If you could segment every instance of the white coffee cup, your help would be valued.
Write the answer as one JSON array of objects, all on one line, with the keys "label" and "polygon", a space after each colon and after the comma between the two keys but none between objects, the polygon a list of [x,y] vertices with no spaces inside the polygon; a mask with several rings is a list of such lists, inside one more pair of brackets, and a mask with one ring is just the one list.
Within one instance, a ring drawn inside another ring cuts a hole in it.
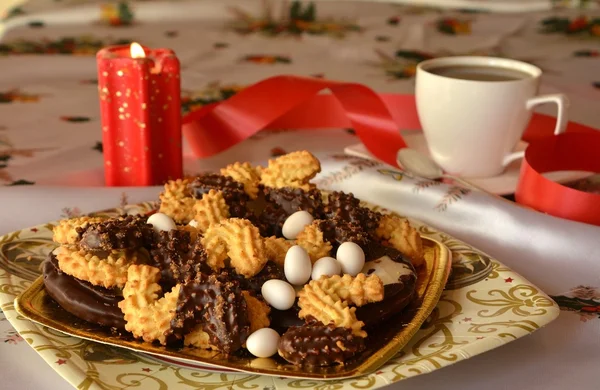
[{"label": "white coffee cup", "polygon": [[[564,132],[567,122],[568,99],[562,94],[537,96],[542,71],[536,66],[516,60],[488,57],[446,57],[423,61],[417,66],[416,81],[416,100],[418,114],[432,159],[448,173],[464,177],[489,177],[499,175],[510,162],[523,157],[524,152],[513,152],[529,122],[534,106],[546,103],[556,103],[558,110],[555,134]],[[472,76],[474,71],[487,75],[480,78]],[[469,68],[471,75],[457,75],[462,71],[468,73]],[[496,76],[497,80],[489,80],[489,74]]]}]

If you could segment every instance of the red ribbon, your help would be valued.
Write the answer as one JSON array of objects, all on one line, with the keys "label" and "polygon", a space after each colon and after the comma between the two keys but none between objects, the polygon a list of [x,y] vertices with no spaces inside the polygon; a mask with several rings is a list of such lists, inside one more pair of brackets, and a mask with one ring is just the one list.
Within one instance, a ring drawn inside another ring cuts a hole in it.
[{"label": "red ribbon", "polygon": [[543,212],[556,216],[595,225],[600,225],[600,195],[588,193],[564,186],[545,178],[542,174],[546,172],[575,170],[580,171],[600,172],[600,133],[593,133],[583,134],[571,133],[543,138],[530,144],[526,150],[519,181],[515,195],[517,202]]},{"label": "red ribbon", "polygon": [[[341,110],[345,115],[344,127],[352,127],[369,151],[388,164],[395,165],[397,151],[407,145],[398,132],[398,126],[383,101],[374,91],[360,84],[338,82],[292,76],[277,76],[262,81],[240,92],[224,102],[204,108],[184,118],[184,135],[188,140],[195,154],[199,157],[206,157],[222,151],[246,139],[257,132],[274,124],[278,126],[294,124],[293,128],[301,128],[301,122],[294,112],[296,108],[318,108],[309,115],[318,117],[319,121],[328,125],[339,124],[339,114],[333,117],[324,114],[337,103],[337,113]],[[316,106],[310,100],[318,93],[326,89],[330,90],[335,100],[330,107]],[[286,120],[287,114],[292,116]]]},{"label": "red ribbon", "polygon": [[[399,132],[400,129],[421,129],[413,95],[388,94],[378,94],[363,85],[294,76],[277,76],[262,81],[246,88],[226,101],[206,106],[183,117],[183,132],[196,157],[208,157],[226,150],[264,129],[302,129],[353,128],[362,142],[371,153],[384,162],[397,167],[396,152],[406,145]],[[600,224],[600,202],[595,198],[596,207],[590,207],[590,197],[578,195],[577,199],[588,199],[581,208],[572,206],[562,207],[555,202],[551,208],[544,199],[552,198],[565,204],[571,203],[571,194],[575,192],[593,197],[597,196],[570,189],[552,182],[543,185],[544,191],[536,190],[538,184],[528,185],[536,170],[546,168],[536,168],[539,160],[535,151],[550,145],[543,143],[530,151],[532,144],[526,152],[527,164],[523,164],[522,173],[517,201],[526,199],[527,205],[566,218],[584,221],[582,209],[595,210],[594,223]],[[545,143],[555,127],[555,118],[534,113],[522,140],[532,143],[539,140]],[[567,135],[583,133],[594,139],[600,136],[593,128],[570,122],[567,127]],[[570,154],[565,152],[565,160],[556,158],[548,154],[543,158],[564,162],[578,155],[577,149],[571,149]],[[565,134],[555,138],[554,146],[558,145],[556,140],[567,139]],[[568,151],[568,143],[556,150]],[[559,170],[569,170],[568,165],[560,165]],[[534,183],[542,183],[545,179],[538,173],[543,180],[536,178]],[[328,88],[332,94],[318,94]],[[600,167],[589,170],[600,171]],[[558,191],[558,187],[569,191]],[[559,214],[559,208],[565,212]],[[589,216],[585,221],[592,221]]]}]

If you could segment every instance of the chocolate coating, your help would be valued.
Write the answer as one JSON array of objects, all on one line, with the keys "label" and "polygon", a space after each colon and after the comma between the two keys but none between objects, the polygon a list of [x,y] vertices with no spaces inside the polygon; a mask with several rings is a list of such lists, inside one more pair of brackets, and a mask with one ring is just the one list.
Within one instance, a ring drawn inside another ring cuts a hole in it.
[{"label": "chocolate coating", "polygon": [[282,237],[281,229],[286,219],[292,214],[297,211],[307,211],[316,219],[321,218],[323,211],[323,206],[321,192],[315,189],[307,191],[296,188],[282,188],[278,189],[263,187],[266,204],[259,217],[260,223],[263,228],[260,232],[266,236],[273,236]]},{"label": "chocolate coating", "polygon": [[334,253],[341,244],[345,242],[353,242],[357,244],[366,252],[372,240],[369,234],[358,224],[343,220],[337,219],[331,219],[320,221],[319,228],[323,233],[324,239],[330,242],[333,248],[332,252]]},{"label": "chocolate coating", "polygon": [[125,249],[134,249],[147,246],[152,239],[153,231],[152,225],[148,224],[145,217],[128,215],[120,218],[112,218],[106,221],[90,225],[84,229],[77,229],[81,235],[80,248],[87,250],[100,250],[105,251]]},{"label": "chocolate coating", "polygon": [[306,322],[299,318],[298,314],[300,310],[296,302],[290,309],[283,311],[272,308],[270,313],[271,327],[277,330],[283,330],[284,333],[287,328],[294,326],[301,326]]},{"label": "chocolate coating", "polygon": [[238,283],[226,280],[226,275],[212,275],[198,274],[195,280],[185,284],[181,287],[175,316],[171,323],[173,335],[178,338],[188,333],[199,323],[204,331],[209,335],[210,343],[216,346],[227,355],[241,348],[249,335],[250,329],[246,303]]},{"label": "chocolate coating", "polygon": [[212,189],[219,190],[240,191],[244,192],[244,186],[230,177],[217,174],[208,173],[197,176],[189,185],[189,188],[195,198],[201,198],[203,194],[207,193]]},{"label": "chocolate coating", "polygon": [[254,292],[258,295],[260,295],[262,286],[266,281],[273,279],[285,280],[284,270],[276,264],[269,261],[266,264],[260,272],[251,278],[247,278],[242,275],[237,274],[233,269],[228,272],[230,278],[239,282],[241,289]]},{"label": "chocolate coating", "polygon": [[375,326],[383,322],[392,316],[400,312],[411,302],[415,295],[415,290],[417,278],[416,272],[410,261],[405,258],[403,254],[394,248],[371,242],[366,252],[367,256],[367,261],[371,261],[387,255],[392,261],[404,264],[411,269],[412,273],[399,276],[398,283],[389,284],[384,286],[384,298],[382,301],[368,304],[357,308],[356,313],[357,319],[364,322],[367,327]]},{"label": "chocolate coating", "polygon": [[353,193],[333,192],[328,196],[328,203],[324,209],[324,213],[327,218],[343,221],[354,225],[358,225],[367,233],[373,236],[378,227],[381,214],[364,207],[360,206],[360,200],[354,197]]},{"label": "chocolate coating", "polygon": [[279,354],[286,360],[291,363],[296,365],[313,366],[329,366],[337,363],[342,364],[346,362],[365,349],[364,339],[353,335],[349,329],[338,327],[331,325],[326,326],[321,324],[309,324],[298,327],[291,327],[281,336],[278,347]]},{"label": "chocolate coating", "polygon": [[199,239],[193,240],[190,232],[182,229],[176,229],[178,230],[162,231],[156,235],[156,240],[153,244],[150,253],[153,265],[161,270],[161,278],[160,283],[164,291],[169,291],[172,287],[178,283],[185,283],[194,279],[199,272],[210,272],[206,263],[207,255],[200,243]]},{"label": "chocolate coating", "polygon": [[58,266],[58,262],[54,255],[50,254],[43,264],[43,268],[44,284],[47,292],[64,310],[86,321],[123,330],[125,329],[125,322],[123,314],[118,306],[118,302],[123,299],[120,290],[114,290],[92,285],[88,282],[79,280],[61,271]]},{"label": "chocolate coating", "polygon": [[249,219],[253,215],[248,209],[247,204],[250,198],[245,192],[243,184],[236,182],[232,177],[215,174],[204,174],[197,177],[189,186],[194,197],[200,199],[206,193],[212,189],[217,190],[222,192],[225,201],[228,206],[231,217],[238,218],[245,218]]}]

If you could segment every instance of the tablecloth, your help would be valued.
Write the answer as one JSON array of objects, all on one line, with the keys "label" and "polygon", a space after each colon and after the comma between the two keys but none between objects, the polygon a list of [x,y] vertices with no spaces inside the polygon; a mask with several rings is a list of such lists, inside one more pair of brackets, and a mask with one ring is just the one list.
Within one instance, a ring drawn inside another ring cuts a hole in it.
[{"label": "tablecloth", "polygon": [[[567,93],[571,101],[570,119],[600,128],[597,109],[600,99],[600,15],[595,2],[529,2],[529,12],[482,12],[478,4],[489,8],[502,2],[484,1],[447,2],[454,10],[445,10],[435,5],[324,1],[311,3],[255,1],[251,0],[154,2],[37,1],[11,8],[4,19],[0,47],[0,177],[7,186],[0,193],[3,209],[0,233],[117,205],[155,199],[161,188],[102,188],[102,152],[94,54],[99,48],[112,43],[137,41],[151,47],[173,47],[182,63],[183,112],[229,97],[245,86],[271,75],[285,73],[361,82],[380,92],[413,93],[415,65],[421,60],[437,56],[467,54],[504,56],[532,62],[543,69],[541,93]],[[450,186],[421,184],[409,178],[398,183],[391,178],[367,187],[374,176],[352,164],[328,164],[327,160],[358,141],[350,129],[310,132],[283,129],[261,133],[218,156],[199,161],[185,148],[185,170],[191,174],[215,169],[235,160],[264,164],[268,158],[296,149],[309,149],[325,161],[322,174],[317,178],[324,186],[352,191],[397,211],[419,218],[481,248],[517,270],[562,302],[563,314],[549,327],[477,358],[397,384],[393,388],[525,388],[529,389],[598,388],[595,370],[600,354],[600,317],[596,311],[581,311],[582,303],[600,308],[600,267],[597,263],[600,251],[592,238],[600,233],[597,228],[521,210],[496,213],[493,220],[478,220],[460,207],[476,202],[477,197]],[[69,388],[0,316],[0,360],[5,388]],[[291,13],[306,23],[289,24]],[[553,243],[553,233],[563,237]],[[581,249],[567,247],[571,241]]]}]

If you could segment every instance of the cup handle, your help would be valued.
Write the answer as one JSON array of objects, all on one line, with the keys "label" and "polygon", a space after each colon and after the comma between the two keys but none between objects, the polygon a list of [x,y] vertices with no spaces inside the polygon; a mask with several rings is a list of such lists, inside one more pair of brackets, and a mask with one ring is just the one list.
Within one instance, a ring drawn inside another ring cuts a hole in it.
[{"label": "cup handle", "polygon": [[[526,103],[526,109],[531,110],[538,105],[548,103],[555,103],[557,106],[557,120],[554,132],[555,135],[561,134],[565,132],[568,121],[567,110],[569,105],[569,101],[566,95],[562,94],[552,94],[548,95],[539,96],[528,99]],[[505,167],[512,162],[524,157],[524,150],[506,155],[502,164]]]}]

